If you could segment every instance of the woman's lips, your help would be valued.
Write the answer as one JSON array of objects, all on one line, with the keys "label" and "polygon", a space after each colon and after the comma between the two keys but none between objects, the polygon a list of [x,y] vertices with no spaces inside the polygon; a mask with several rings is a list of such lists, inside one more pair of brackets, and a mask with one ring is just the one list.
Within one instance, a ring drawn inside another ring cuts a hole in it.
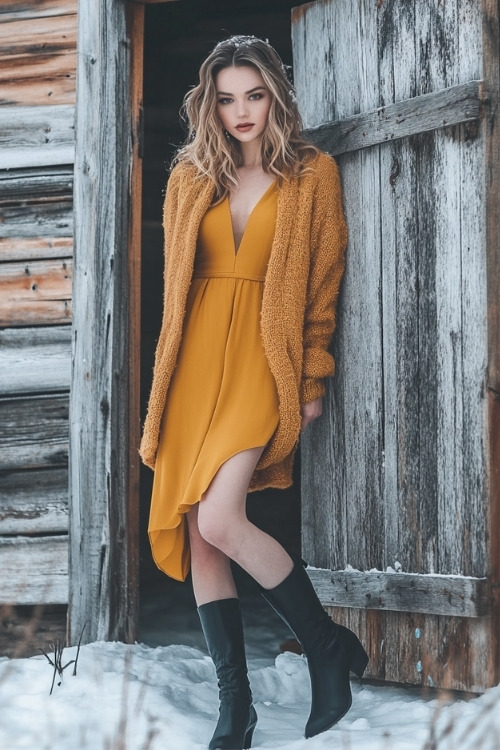
[{"label": "woman's lips", "polygon": [[252,128],[253,127],[253,123],[243,123],[236,126],[236,129],[240,131],[245,132]]}]

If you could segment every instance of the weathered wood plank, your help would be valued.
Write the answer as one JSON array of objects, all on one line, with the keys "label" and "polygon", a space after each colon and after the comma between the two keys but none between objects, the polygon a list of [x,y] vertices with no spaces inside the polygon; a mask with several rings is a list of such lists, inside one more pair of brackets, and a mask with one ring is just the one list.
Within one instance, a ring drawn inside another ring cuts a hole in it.
[{"label": "weathered wood plank", "polygon": [[51,202],[9,206],[0,205],[0,238],[27,238],[50,237],[71,237],[73,227],[73,208],[71,202],[55,199]]},{"label": "weathered wood plank", "polygon": [[3,107],[0,113],[0,169],[17,169],[66,164],[73,164],[75,136],[74,125],[75,107],[70,104],[52,104],[48,106],[15,106]]},{"label": "weathered wood plank", "polygon": [[1,264],[0,307],[0,326],[41,325],[61,323],[69,323],[71,318],[72,274],[72,258],[58,260],[28,261],[21,263],[10,262]]},{"label": "weathered wood plank", "polygon": [[52,326],[47,328],[0,329],[0,396],[40,392],[69,391],[71,375],[71,326]]},{"label": "weathered wood plank", "polygon": [[[386,343],[383,354],[384,364],[383,400],[384,406],[384,542],[385,550],[383,568],[403,566],[404,570],[424,570],[420,554],[419,531],[415,522],[419,493],[419,418],[418,349],[419,333],[417,273],[420,241],[417,229],[418,205],[415,190],[415,175],[418,151],[408,142],[397,140],[380,146],[380,192],[381,212],[384,221],[382,262],[382,330]],[[378,37],[385,42],[379,46],[379,81],[381,102],[390,102],[409,99],[415,95],[416,85],[414,7],[385,3],[378,11]]]},{"label": "weathered wood plank", "polygon": [[76,36],[76,14],[51,16],[34,19],[26,18],[0,23],[0,102],[7,104],[69,104],[75,102]]},{"label": "weathered wood plank", "polygon": [[10,237],[6,238],[0,238],[0,262],[11,261],[20,261],[43,260],[51,258],[71,258],[73,253],[73,241],[71,237],[40,237],[32,239],[29,238]]},{"label": "weathered wood plank", "polygon": [[49,16],[59,16],[69,14],[75,14],[77,11],[77,0],[37,0],[34,4],[33,0],[2,0],[0,7],[0,16],[1,22],[6,22],[23,18],[31,19]]},{"label": "weathered wood plank", "polygon": [[490,511],[488,517],[488,529],[490,541],[490,561],[492,577],[495,583],[493,621],[497,625],[494,629],[493,652],[497,654],[496,665],[496,682],[500,680],[500,637],[498,626],[500,619],[500,536],[498,532],[500,525],[500,314],[500,208],[498,198],[500,191],[500,125],[499,112],[500,68],[498,59],[500,26],[498,3],[493,0],[483,0],[481,4],[482,12],[482,30],[483,64],[485,80],[494,93],[484,132],[485,144],[485,193],[484,208],[486,219],[485,231],[486,253],[486,264],[488,276],[487,301],[488,362],[486,374],[488,421],[488,476],[490,499]]},{"label": "weathered wood plank", "polygon": [[464,122],[470,122],[480,118],[486,96],[480,81],[470,82],[392,104],[339,121],[330,122],[305,131],[305,136],[319,147],[335,155],[369,147],[386,142]]},{"label": "weathered wood plank", "polygon": [[136,127],[131,110],[131,38],[143,33],[143,8],[107,0],[79,0],[79,55],[75,174],[75,252],[74,367],[71,393],[70,546],[70,636],[73,641],[78,638],[84,622],[89,622],[83,639],[91,641],[97,638],[134,640],[137,592],[130,584],[135,578],[137,535],[135,521],[136,506],[131,499],[129,483],[129,444],[131,412],[128,398],[130,370],[129,340],[130,260],[128,256],[131,182],[130,165],[133,155],[132,135]]},{"label": "weathered wood plank", "polygon": [[5,656],[9,658],[25,658],[40,654],[39,648],[44,648],[49,654],[55,641],[66,642],[66,625],[67,605],[48,605],[38,604],[40,605],[18,607],[13,605],[3,605],[0,609],[0,656]]},{"label": "weathered wood plank", "polygon": [[364,677],[390,682],[403,682],[420,686],[477,692],[482,692],[489,686],[495,684],[495,674],[490,656],[491,644],[485,618],[460,618],[426,614],[329,607],[334,620],[352,629],[360,638],[368,651],[370,659]]},{"label": "weathered wood plank", "polygon": [[2,574],[0,581],[0,603],[5,604],[27,605],[40,603],[49,604],[63,604],[68,602],[68,535],[33,538],[25,537],[0,538],[0,567]]},{"label": "weathered wood plank", "polygon": [[477,578],[457,576],[407,574],[399,572],[387,573],[382,572],[340,571],[309,569],[308,573],[319,597],[324,606],[338,606],[368,609],[391,610],[402,612],[417,612],[449,616],[478,617],[488,614],[490,608],[491,588],[486,578]]},{"label": "weathered wood plank", "polygon": [[72,196],[73,184],[73,168],[66,166],[57,166],[34,169],[6,170],[0,172],[0,202],[10,202],[22,199],[34,199]]},{"label": "weathered wood plank", "polygon": [[68,470],[63,468],[14,472],[0,472],[0,535],[21,535],[67,533],[68,529]]},{"label": "weathered wood plank", "polygon": [[68,395],[51,395],[49,396],[21,397],[0,399],[0,471],[66,466],[68,458],[68,434],[69,400]]}]

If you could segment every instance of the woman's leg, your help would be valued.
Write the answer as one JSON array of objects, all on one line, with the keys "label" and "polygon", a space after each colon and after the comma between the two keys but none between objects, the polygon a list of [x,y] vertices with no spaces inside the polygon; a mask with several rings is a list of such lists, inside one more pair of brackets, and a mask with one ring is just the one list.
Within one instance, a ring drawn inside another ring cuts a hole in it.
[{"label": "woman's leg", "polygon": [[[198,507],[197,523],[199,534],[204,541],[238,563],[244,569],[264,588],[270,589],[282,582],[292,570],[293,562],[282,546],[273,538],[259,529],[246,518],[246,498],[250,481],[263,449],[259,447],[240,452],[224,463],[216,474]],[[200,584],[200,589],[209,588],[208,578],[211,574],[211,570],[200,570],[197,579],[205,582]]]},{"label": "woman's leg", "polygon": [[230,559],[221,551],[205,540],[201,535],[198,528],[198,504],[192,508],[187,517],[188,522],[191,556],[191,568],[193,587],[196,602],[199,607],[208,602],[238,597],[230,565]]},{"label": "woman's leg", "polygon": [[331,727],[349,710],[352,701],[349,678],[350,670],[362,677],[368,657],[356,636],[348,629],[335,624],[324,610],[305,571],[300,563],[294,563],[282,547],[276,541],[249,522],[246,516],[245,503],[249,482],[263,448],[257,448],[237,454],[223,465],[214,478],[199,507],[198,516],[198,529],[203,539],[240,564],[260,585],[263,595],[295,633],[307,655],[312,687],[312,700],[311,711],[306,727],[306,737],[311,737]]}]

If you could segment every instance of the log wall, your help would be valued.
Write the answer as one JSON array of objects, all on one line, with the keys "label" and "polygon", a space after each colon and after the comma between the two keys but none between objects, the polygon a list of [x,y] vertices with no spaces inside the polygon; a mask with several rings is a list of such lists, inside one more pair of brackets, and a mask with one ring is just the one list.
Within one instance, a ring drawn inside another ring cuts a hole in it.
[{"label": "log wall", "polygon": [[0,604],[60,604],[68,601],[68,416],[71,367],[71,311],[72,307],[74,115],[75,104],[77,0],[4,0],[0,7],[0,313],[0,555],[1,561]]}]

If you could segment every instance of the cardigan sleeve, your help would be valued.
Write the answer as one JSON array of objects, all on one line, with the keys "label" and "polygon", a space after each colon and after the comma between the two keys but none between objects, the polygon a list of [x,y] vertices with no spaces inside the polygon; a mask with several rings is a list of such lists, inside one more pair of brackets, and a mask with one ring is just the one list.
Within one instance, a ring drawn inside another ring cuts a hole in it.
[{"label": "cardigan sleeve", "polygon": [[155,440],[151,436],[155,431],[154,425],[159,423],[161,416],[157,411],[155,404],[154,383],[159,375],[161,364],[161,358],[168,332],[168,321],[166,317],[165,290],[168,274],[169,258],[168,237],[176,216],[179,196],[180,182],[180,169],[176,166],[171,174],[167,184],[166,195],[163,207],[164,249],[164,300],[162,322],[160,333],[156,348],[153,372],[153,386],[149,396],[148,409],[139,452],[144,463],[154,470],[156,450]]},{"label": "cardigan sleeve", "polygon": [[335,328],[336,306],[345,265],[345,251],[347,243],[347,229],[343,210],[340,177],[336,162],[330,156],[322,155],[319,160],[317,171],[318,178],[314,198],[311,229],[310,264],[305,313],[303,339],[303,366],[300,390],[300,403],[307,403],[324,394],[323,378],[333,374],[335,367],[333,358],[328,349]]},{"label": "cardigan sleeve", "polygon": [[155,361],[163,350],[164,342],[168,331],[168,327],[166,319],[166,311],[167,307],[165,303],[167,281],[169,274],[168,270],[170,257],[168,243],[168,238],[172,230],[172,226],[175,221],[177,210],[180,184],[181,180],[182,166],[178,165],[172,171],[169,179],[167,183],[166,194],[163,206],[164,253],[164,298],[162,323],[155,356]]}]

